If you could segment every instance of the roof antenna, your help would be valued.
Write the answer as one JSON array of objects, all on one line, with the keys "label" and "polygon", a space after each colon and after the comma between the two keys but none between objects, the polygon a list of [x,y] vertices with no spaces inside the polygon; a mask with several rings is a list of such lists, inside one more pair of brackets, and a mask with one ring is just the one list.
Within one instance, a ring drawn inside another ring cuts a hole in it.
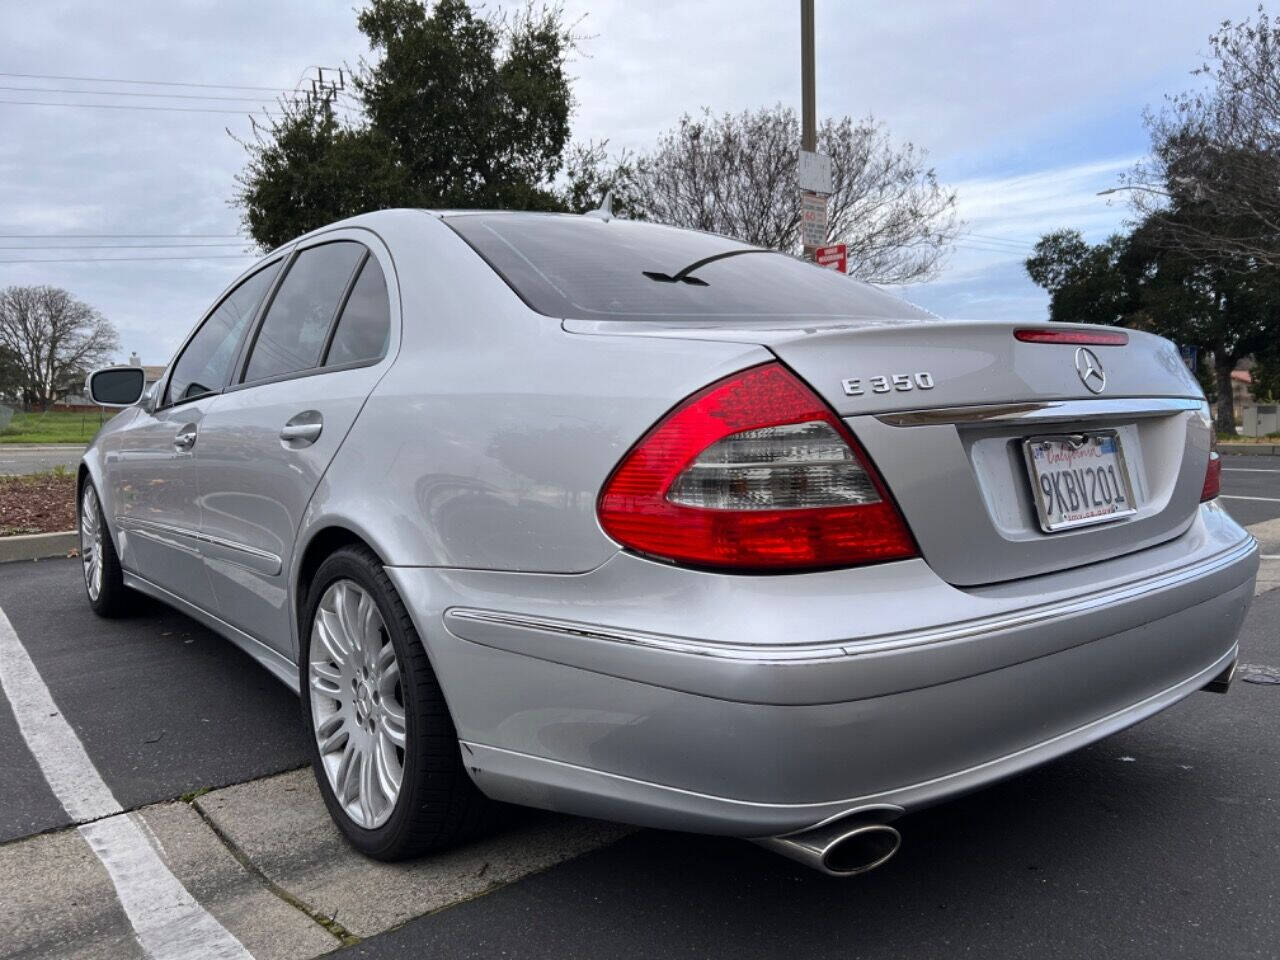
[{"label": "roof antenna", "polygon": [[612,190],[608,190],[604,195],[598,208],[584,213],[583,215],[599,219],[604,222],[608,222],[615,217],[612,210],[613,202],[613,195]]}]

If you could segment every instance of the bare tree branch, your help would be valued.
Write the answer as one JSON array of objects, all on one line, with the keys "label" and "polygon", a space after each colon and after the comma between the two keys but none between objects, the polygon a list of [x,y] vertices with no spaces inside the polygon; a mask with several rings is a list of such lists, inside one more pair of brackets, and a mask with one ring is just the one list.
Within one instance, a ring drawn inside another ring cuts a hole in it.
[{"label": "bare tree branch", "polygon": [[1194,71],[1209,82],[1205,88],[1171,97],[1162,111],[1146,116],[1152,140],[1152,157],[1138,165],[1125,180],[1132,191],[1130,200],[1140,220],[1160,225],[1167,242],[1187,255],[1213,258],[1247,272],[1257,266],[1280,267],[1280,20],[1273,20],[1260,5],[1255,21],[1225,22],[1211,39],[1211,62]]},{"label": "bare tree branch", "polygon": [[[645,219],[718,233],[761,246],[799,253],[801,206],[797,177],[800,135],[798,120],[793,110],[780,106],[718,117],[705,110],[697,116],[684,115],[676,127],[661,136],[652,153],[623,157],[606,173],[604,145],[581,147],[569,165],[572,184],[568,205],[581,210],[594,205],[605,188],[615,191],[616,209]],[[834,194],[829,199],[829,239],[849,245],[850,274],[862,280],[888,284],[916,282],[934,277],[959,229],[955,192],[940,185],[933,170],[926,168],[924,153],[912,145],[894,146],[881,125],[871,118],[856,122],[848,118],[826,121],[818,131],[818,150],[832,158]]]}]

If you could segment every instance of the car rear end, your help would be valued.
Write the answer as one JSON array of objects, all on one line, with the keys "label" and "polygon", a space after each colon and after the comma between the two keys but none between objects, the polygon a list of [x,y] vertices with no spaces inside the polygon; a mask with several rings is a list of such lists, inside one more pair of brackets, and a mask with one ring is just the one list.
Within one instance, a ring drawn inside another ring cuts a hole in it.
[{"label": "car rear end", "polygon": [[[391,569],[403,595],[429,595],[444,632],[431,651],[450,696],[469,769],[482,789],[500,799],[652,825],[747,836],[778,835],[869,809],[891,816],[991,782],[1121,729],[1230,674],[1257,567],[1256,544],[1216,503],[1218,469],[1208,408],[1172,344],[1148,334],[1097,327],[945,322],[818,269],[744,255],[698,273],[706,288],[674,291],[680,309],[640,310],[652,272],[670,278],[686,263],[645,263],[652,250],[639,233],[622,233],[626,276],[609,285],[611,265],[561,274],[502,219],[459,231],[536,313],[562,317],[559,335],[575,345],[630,343],[640,365],[658,344],[684,343],[689,354],[730,342],[759,347],[748,366],[716,374],[624,440],[611,470],[595,479],[592,519],[615,548],[603,563],[574,572]],[[755,282],[783,291],[799,282],[801,310],[770,309]],[[845,294],[832,281],[856,292],[844,314],[829,306]],[[831,293],[806,307],[803,296],[814,287]]]}]

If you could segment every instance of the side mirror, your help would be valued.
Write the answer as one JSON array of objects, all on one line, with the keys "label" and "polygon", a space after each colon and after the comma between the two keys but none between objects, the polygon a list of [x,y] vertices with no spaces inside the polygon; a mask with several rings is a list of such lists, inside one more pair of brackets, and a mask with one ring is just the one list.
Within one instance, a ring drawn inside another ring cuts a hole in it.
[{"label": "side mirror", "polygon": [[99,369],[90,374],[87,383],[89,395],[94,403],[104,407],[121,408],[134,405],[142,397],[145,384],[145,372],[141,367],[120,366]]}]

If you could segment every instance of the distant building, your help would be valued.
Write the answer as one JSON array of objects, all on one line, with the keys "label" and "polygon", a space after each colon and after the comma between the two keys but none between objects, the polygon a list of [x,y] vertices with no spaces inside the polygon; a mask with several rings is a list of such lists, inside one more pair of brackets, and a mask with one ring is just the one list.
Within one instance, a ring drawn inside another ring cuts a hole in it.
[{"label": "distant building", "polygon": [[1236,411],[1242,411],[1246,405],[1252,405],[1254,401],[1252,393],[1252,376],[1248,369],[1237,368],[1231,372],[1233,399]]},{"label": "distant building", "polygon": [[149,365],[143,364],[140,357],[135,351],[130,354],[128,361],[128,366],[142,367],[145,374],[145,387],[149,387],[161,378],[166,368],[164,365]]}]

